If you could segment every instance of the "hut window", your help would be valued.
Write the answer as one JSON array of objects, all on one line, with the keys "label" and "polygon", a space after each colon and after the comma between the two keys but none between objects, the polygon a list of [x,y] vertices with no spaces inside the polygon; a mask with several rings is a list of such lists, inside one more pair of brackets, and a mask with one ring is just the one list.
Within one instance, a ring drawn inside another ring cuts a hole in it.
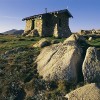
[{"label": "hut window", "polygon": [[61,19],[59,19],[59,27],[61,27]]}]

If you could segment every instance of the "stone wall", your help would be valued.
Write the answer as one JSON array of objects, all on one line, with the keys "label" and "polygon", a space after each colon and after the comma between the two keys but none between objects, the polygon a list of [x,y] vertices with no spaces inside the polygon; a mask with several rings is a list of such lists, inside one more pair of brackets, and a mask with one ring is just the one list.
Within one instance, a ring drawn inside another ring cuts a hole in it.
[{"label": "stone wall", "polygon": [[45,15],[44,14],[43,19],[42,30],[43,28],[42,32],[42,36],[53,36],[53,31],[54,33],[53,27],[54,29],[54,24],[52,19],[52,15]]},{"label": "stone wall", "polygon": [[32,24],[32,20],[26,20],[26,24],[25,28],[24,33],[30,30],[31,30]]},{"label": "stone wall", "polygon": [[[69,19],[68,16],[66,14],[59,14],[57,15],[57,27],[56,26],[54,30],[57,30],[57,32],[56,31],[54,31],[54,35],[56,37],[58,36],[58,37],[67,37],[71,35],[71,32],[69,27]],[[58,21],[61,20],[61,22]],[[59,25],[60,23],[61,25]],[[57,34],[55,34],[56,32]],[[56,29],[56,28],[58,28]]]},{"label": "stone wall", "polygon": [[36,20],[35,18],[34,25],[34,29],[38,29],[37,30],[39,34],[39,36],[42,36],[42,19],[41,18],[37,18]]},{"label": "stone wall", "polygon": [[29,19],[31,20],[26,20],[26,26],[24,32],[25,33],[29,31],[30,30],[37,29],[38,32],[41,37],[42,31],[42,19],[40,18],[35,18],[35,20]]},{"label": "stone wall", "polygon": [[56,14],[52,13],[54,14],[45,14],[41,16],[43,17],[38,17],[33,20],[32,19],[30,20],[26,20],[26,25],[25,32],[29,31],[30,30],[37,29],[37,30],[39,34],[39,36],[43,36],[44,37],[48,36],[49,38],[49,36],[62,37],[67,37],[71,35],[71,32],[69,26],[69,18],[65,13],[61,14],[57,13]]},{"label": "stone wall", "polygon": [[[62,37],[67,37],[71,35],[71,32],[69,26],[69,19],[66,14],[54,14],[50,16],[45,17],[47,16],[43,17],[43,24],[42,28],[43,26],[43,31],[42,32],[44,36],[49,36]],[[61,24],[60,22],[61,26],[59,26],[59,25],[59,20],[61,20]],[[46,21],[48,21],[48,25],[46,27]]]}]

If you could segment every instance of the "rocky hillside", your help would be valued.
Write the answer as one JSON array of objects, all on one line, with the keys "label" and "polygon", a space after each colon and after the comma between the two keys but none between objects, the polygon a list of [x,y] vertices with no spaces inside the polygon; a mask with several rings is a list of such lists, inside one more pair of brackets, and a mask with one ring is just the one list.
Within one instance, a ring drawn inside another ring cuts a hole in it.
[{"label": "rocky hillside", "polygon": [[5,36],[0,36],[0,89],[0,100],[68,100],[99,100],[100,96],[100,43],[100,38],[92,38],[92,40],[91,41],[81,36],[75,35],[71,35],[69,38],[65,39],[60,39],[50,38],[42,39],[38,37],[27,37]]}]

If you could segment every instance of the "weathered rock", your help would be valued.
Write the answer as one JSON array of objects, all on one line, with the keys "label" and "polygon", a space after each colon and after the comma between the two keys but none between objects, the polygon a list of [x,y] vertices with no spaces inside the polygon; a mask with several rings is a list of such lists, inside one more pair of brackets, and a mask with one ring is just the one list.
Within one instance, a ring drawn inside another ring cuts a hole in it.
[{"label": "weathered rock", "polygon": [[28,37],[34,37],[39,36],[39,34],[37,30],[38,29],[34,29],[30,31],[29,34],[25,35]]},{"label": "weathered rock", "polygon": [[98,85],[94,83],[90,84],[89,84],[79,88],[71,92],[64,97],[67,98],[69,100],[100,100],[100,84]]},{"label": "weathered rock", "polygon": [[80,32],[77,32],[81,35],[85,35],[92,34],[92,31],[90,30],[80,30]]},{"label": "weathered rock", "polygon": [[60,42],[56,40],[52,40],[51,43],[52,44],[56,44]]},{"label": "weathered rock", "polygon": [[74,42],[72,41],[76,42],[79,41],[77,42],[81,41],[85,41],[85,38],[82,36],[76,34],[72,34],[71,36],[64,41],[64,45],[65,44],[69,41],[72,42],[70,41]]},{"label": "weathered rock", "polygon": [[44,38],[40,40],[40,41],[33,45],[33,47],[42,47],[40,48],[47,46],[51,45],[50,44],[50,42],[46,39]]},{"label": "weathered rock", "polygon": [[99,34],[100,34],[100,30],[96,30],[96,33]]},{"label": "weathered rock", "polygon": [[34,29],[29,33],[33,35],[31,36],[39,36],[39,34],[37,30],[35,29]]},{"label": "weathered rock", "polygon": [[69,41],[77,41],[79,38],[79,36],[75,34],[72,34],[71,36],[64,41],[64,45],[65,44]]},{"label": "weathered rock", "polygon": [[80,62],[81,56],[81,49],[78,47],[76,42],[75,41],[71,42],[69,41],[63,44],[64,43],[61,43],[52,45],[48,47],[45,47],[41,52],[36,61],[37,63],[37,68],[40,75],[42,75],[45,80],[62,80],[62,79],[67,81],[69,83],[76,83],[77,81],[77,76],[78,66]]},{"label": "weathered rock", "polygon": [[32,30],[24,31],[24,34],[23,32],[22,36],[31,37],[39,36],[39,34],[37,30],[38,29],[34,29]]},{"label": "weathered rock", "polygon": [[96,34],[96,30],[94,29],[91,30],[92,34]]},{"label": "weathered rock", "polygon": [[84,79],[85,81],[90,82],[100,82],[100,51],[99,51],[94,47],[89,47],[87,50],[85,58],[83,63],[82,68]]},{"label": "weathered rock", "polygon": [[87,40],[91,41],[92,39],[92,37],[88,37],[90,38]]},{"label": "weathered rock", "polygon": [[26,36],[32,31],[30,30],[26,31],[24,31],[24,34],[23,32],[22,36]]}]

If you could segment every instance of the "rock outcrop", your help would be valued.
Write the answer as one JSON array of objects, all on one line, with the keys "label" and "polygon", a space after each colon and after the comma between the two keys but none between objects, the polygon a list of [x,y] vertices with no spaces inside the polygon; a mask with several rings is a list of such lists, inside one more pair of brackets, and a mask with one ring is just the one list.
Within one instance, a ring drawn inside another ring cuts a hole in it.
[{"label": "rock outcrop", "polygon": [[90,82],[100,82],[100,51],[99,51],[94,47],[89,47],[87,50],[85,58],[83,64],[82,68],[84,79],[85,81]]},{"label": "rock outcrop", "polygon": [[91,41],[92,39],[92,37],[88,37],[90,38],[87,40]]},{"label": "rock outcrop", "polygon": [[[45,47],[41,52],[36,61],[37,63],[37,67],[39,74],[43,76],[43,79],[48,80],[65,80],[69,83],[76,83],[77,81],[78,69],[81,58],[82,51],[79,46],[78,46],[76,42],[77,42],[77,37],[75,41],[73,38],[71,39],[70,40],[71,41],[67,41],[66,39],[67,42],[56,44],[52,45],[48,47]],[[70,37],[70,38],[73,37],[73,35]],[[69,40],[69,37],[68,39]]]},{"label": "rock outcrop", "polygon": [[89,84],[79,88],[71,92],[64,97],[67,98],[69,100],[100,100],[100,84],[96,85],[98,84],[93,83],[91,84]]},{"label": "rock outcrop", "polygon": [[49,40],[48,42],[48,40],[44,38],[40,40],[40,41],[33,45],[33,47],[38,47],[42,48],[46,46],[49,46],[51,44]]},{"label": "rock outcrop", "polygon": [[32,30],[24,31],[24,34],[23,32],[22,36],[31,37],[38,37],[39,35],[38,31],[36,30],[38,29],[34,29]]},{"label": "rock outcrop", "polygon": [[23,36],[28,36],[29,33],[30,35],[31,30],[27,30],[29,31],[24,31],[22,35]]}]

